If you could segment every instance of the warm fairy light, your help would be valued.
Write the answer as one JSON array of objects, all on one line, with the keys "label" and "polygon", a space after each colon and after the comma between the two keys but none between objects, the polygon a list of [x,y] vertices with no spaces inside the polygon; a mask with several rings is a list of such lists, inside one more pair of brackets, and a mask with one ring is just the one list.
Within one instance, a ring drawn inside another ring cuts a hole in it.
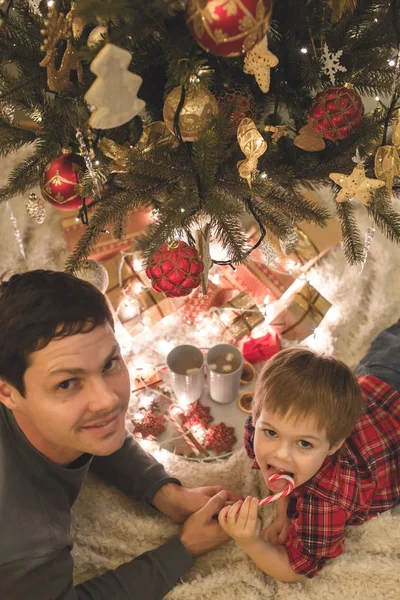
[{"label": "warm fairy light", "polygon": [[54,4],[54,0],[48,0],[47,5],[50,9]]},{"label": "warm fairy light", "polygon": [[[154,397],[150,394],[146,394],[142,393],[140,396],[140,406],[145,409],[148,410],[150,409],[152,404],[154,400]],[[143,412],[139,414],[143,415]],[[143,416],[140,417],[143,418]]]},{"label": "warm fairy light", "polygon": [[297,264],[294,260],[290,259],[286,261],[286,267],[289,272],[290,273],[297,265]]},{"label": "warm fairy light", "polygon": [[182,207],[180,210],[181,213],[184,213],[185,211],[184,207],[183,209]]},{"label": "warm fairy light", "polygon": [[303,47],[304,48],[301,48],[300,52],[303,54],[307,54],[308,51],[307,48]]},{"label": "warm fairy light", "polygon": [[97,167],[100,163],[100,161],[99,160],[95,160],[94,163]]},{"label": "warm fairy light", "polygon": [[262,172],[260,175],[261,178],[263,179],[267,179],[267,177],[268,177],[266,172]]},{"label": "warm fairy light", "polygon": [[212,283],[216,285],[218,285],[220,281],[220,276],[219,274],[215,272],[216,273],[211,273],[209,274],[209,278]]},{"label": "warm fairy light", "polygon": [[144,418],[144,412],[136,412],[133,417],[135,420],[136,421],[142,421]]},{"label": "warm fairy light", "polygon": [[133,290],[135,294],[138,294],[143,291],[143,286],[142,282],[138,281],[135,281],[133,284]]},{"label": "warm fairy light", "polygon": [[134,258],[133,263],[133,267],[134,271],[138,271],[142,270],[142,261],[138,258]]},{"label": "warm fairy light", "polygon": [[117,315],[121,318],[123,322],[129,321],[130,320],[139,314],[139,307],[137,299],[124,298],[118,307],[117,311]]},{"label": "warm fairy light", "polygon": [[230,322],[231,316],[226,312],[222,311],[220,315],[220,320],[226,325],[228,325]]},{"label": "warm fairy light", "polygon": [[193,425],[191,428],[191,430],[195,436],[197,440],[199,440],[201,443],[205,438],[206,431],[202,425],[198,424],[197,425]]},{"label": "warm fairy light", "polygon": [[388,62],[389,66],[394,67],[396,63],[397,62],[393,59],[392,59],[388,60]]},{"label": "warm fairy light", "polygon": [[378,96],[376,96],[375,99],[375,101],[379,102],[380,101],[380,97]]}]

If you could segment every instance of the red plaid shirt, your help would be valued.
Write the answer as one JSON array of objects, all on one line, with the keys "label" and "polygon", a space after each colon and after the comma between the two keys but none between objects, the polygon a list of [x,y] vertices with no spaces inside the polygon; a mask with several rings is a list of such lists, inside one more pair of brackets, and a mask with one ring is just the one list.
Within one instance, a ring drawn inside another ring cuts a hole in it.
[{"label": "red plaid shirt", "polygon": [[[344,532],[346,525],[357,525],[382,512],[393,508],[400,499],[400,394],[390,386],[376,377],[367,375],[358,379],[365,402],[365,408],[351,435],[346,441],[339,452],[327,457],[318,472],[309,480],[294,490],[291,495],[287,514],[292,519],[285,545],[291,566],[297,573],[312,577],[322,568],[327,559],[336,557],[344,551]],[[250,458],[255,459],[253,447],[254,429],[250,416],[245,426],[245,447]],[[254,467],[259,468],[255,460]]]}]

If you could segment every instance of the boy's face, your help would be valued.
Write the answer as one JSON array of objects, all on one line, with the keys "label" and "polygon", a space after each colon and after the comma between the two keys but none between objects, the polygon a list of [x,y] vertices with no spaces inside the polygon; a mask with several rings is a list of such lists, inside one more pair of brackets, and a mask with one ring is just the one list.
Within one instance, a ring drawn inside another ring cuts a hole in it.
[{"label": "boy's face", "polygon": [[28,366],[24,375],[25,397],[21,396],[17,389],[0,380],[0,400],[12,411],[17,423],[31,444],[54,463],[67,465],[84,453],[99,455],[108,455],[119,449],[123,443],[125,435],[125,414],[129,403],[130,391],[129,375],[112,329],[108,323],[96,327],[91,331],[53,340],[43,349],[31,353]]},{"label": "boy's face", "polygon": [[316,428],[314,419],[300,417],[296,419],[278,416],[273,412],[263,409],[255,425],[254,449],[257,462],[268,486],[273,492],[282,491],[287,485],[287,481],[282,479],[269,484],[267,480],[273,474],[279,472],[285,472],[293,476],[296,488],[307,481],[319,470],[327,455],[333,454],[340,446],[342,442],[332,449],[324,431]]}]

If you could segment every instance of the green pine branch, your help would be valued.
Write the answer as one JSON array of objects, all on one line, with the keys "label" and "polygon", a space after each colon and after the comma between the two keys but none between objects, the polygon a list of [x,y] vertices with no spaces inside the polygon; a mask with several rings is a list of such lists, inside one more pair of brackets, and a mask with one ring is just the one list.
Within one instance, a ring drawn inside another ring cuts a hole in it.
[{"label": "green pine branch", "polygon": [[336,211],[340,222],[342,233],[342,244],[346,258],[351,266],[361,262],[364,257],[364,245],[358,229],[353,207],[350,201],[346,201],[341,203],[336,203]]}]

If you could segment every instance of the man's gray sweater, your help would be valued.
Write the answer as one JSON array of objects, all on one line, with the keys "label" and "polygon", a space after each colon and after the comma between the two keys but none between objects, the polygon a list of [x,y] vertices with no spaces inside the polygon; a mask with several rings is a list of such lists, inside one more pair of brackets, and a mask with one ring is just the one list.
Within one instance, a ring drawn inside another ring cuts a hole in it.
[{"label": "man's gray sweater", "polygon": [[[47,459],[30,444],[16,423],[11,411],[0,403],[0,600],[157,600],[163,598],[194,563],[177,536],[154,550],[145,553],[113,570],[77,586],[73,587],[73,560],[71,555],[72,543],[70,534],[71,508],[78,495],[89,469],[106,481],[115,485],[133,499],[150,503],[158,490],[168,482],[180,482],[168,476],[162,465],[144,451],[128,432],[122,448],[106,458],[84,455],[67,467],[58,466]],[[132,539],[133,555],[135,543]]]}]

